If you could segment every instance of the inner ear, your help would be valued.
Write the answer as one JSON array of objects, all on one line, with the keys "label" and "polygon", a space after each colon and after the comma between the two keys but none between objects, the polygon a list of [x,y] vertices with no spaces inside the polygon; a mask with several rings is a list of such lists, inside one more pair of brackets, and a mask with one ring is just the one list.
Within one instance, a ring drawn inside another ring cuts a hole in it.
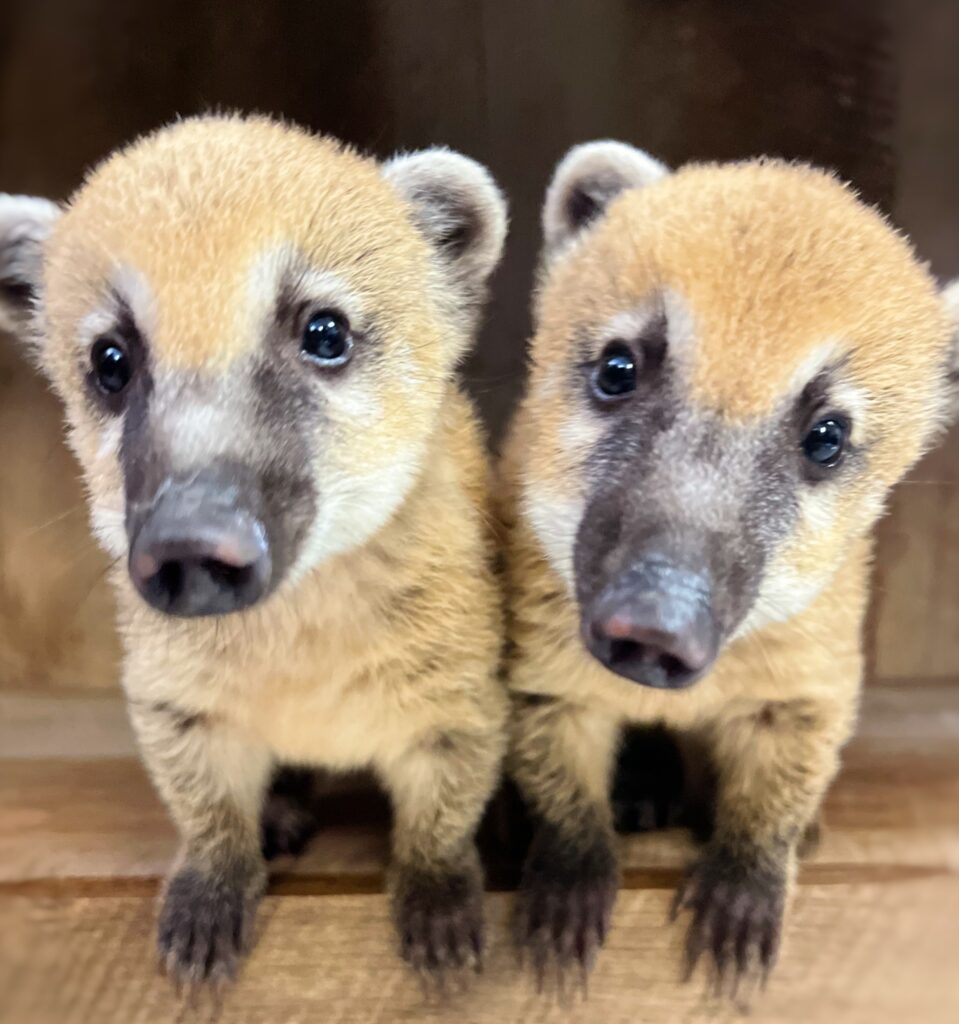
[{"label": "inner ear", "polygon": [[572,189],[566,201],[566,215],[569,223],[578,227],[584,227],[599,216],[605,204],[595,186],[591,189],[587,182]]},{"label": "inner ear", "polygon": [[30,315],[32,303],[39,293],[42,276],[42,258],[43,246],[60,212],[58,207],[48,200],[32,197],[0,194],[0,328],[13,332],[21,331]]},{"label": "inner ear", "polygon": [[483,227],[469,195],[461,194],[453,187],[446,186],[429,189],[410,197],[415,212],[414,217],[418,228],[444,258],[453,261],[463,258],[477,242]]},{"label": "inner ear", "polygon": [[384,175],[407,202],[413,222],[432,247],[448,272],[452,283],[466,294],[481,293],[490,274],[501,257],[507,224],[505,199],[487,170],[475,161],[447,149],[431,149],[394,158],[384,165]]},{"label": "inner ear", "polygon": [[603,216],[611,202],[625,191],[646,186],[668,174],[668,168],[645,152],[623,143],[612,141],[598,141],[574,147],[558,165],[546,195],[543,212],[543,225],[546,255],[548,259],[571,239]]},{"label": "inner ear", "polygon": [[455,260],[463,257],[474,243],[481,229],[479,221],[473,210],[467,202],[458,204],[453,202],[446,212],[447,227],[438,233],[436,244],[448,258]]}]

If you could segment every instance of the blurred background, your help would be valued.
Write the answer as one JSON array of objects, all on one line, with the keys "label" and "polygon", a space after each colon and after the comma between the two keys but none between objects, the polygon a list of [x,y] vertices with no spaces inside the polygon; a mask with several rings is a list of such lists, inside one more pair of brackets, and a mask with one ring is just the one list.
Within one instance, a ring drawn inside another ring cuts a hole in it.
[{"label": "blurred background", "polygon": [[[0,190],[66,198],[91,166],[114,147],[179,115],[231,108],[282,115],[383,157],[398,150],[445,143],[487,163],[511,200],[512,227],[505,260],[494,281],[489,316],[463,373],[496,441],[522,386],[529,296],[539,239],[538,211],[551,169],[570,145],[597,137],[619,137],[671,163],[773,154],[832,167],[903,228],[942,280],[959,275],[959,6],[955,0],[751,0],[272,0],[3,0],[0,4]],[[40,772],[31,736],[50,760],[78,748],[77,761],[133,755],[127,743],[109,739],[120,720],[106,700],[83,703],[78,691],[113,695],[117,657],[103,562],[89,541],[76,470],[60,439],[59,410],[10,338],[0,337],[0,691],[0,759],[7,757],[0,810],[0,883],[23,886],[30,879],[108,872],[105,859],[77,866],[65,851],[76,836],[55,823],[69,801],[57,796],[57,771]],[[959,706],[959,434],[955,429],[898,490],[879,531],[874,599],[867,629],[870,687],[879,695],[866,714],[896,757],[877,768],[867,758],[851,771],[867,789],[836,798],[856,844],[833,851],[840,862],[869,848],[877,861],[957,870],[959,767],[954,753]],[[920,840],[906,831],[895,853],[882,846],[884,831],[935,827],[934,865],[908,853]],[[152,812],[144,831],[159,830],[153,858],[167,851],[162,812]],[[155,861],[147,857],[128,871],[149,878]],[[97,798],[109,803],[115,778],[105,775]],[[905,790],[868,789],[877,774]],[[100,805],[91,796],[85,821],[96,820]],[[86,849],[100,849],[76,819]]]},{"label": "blurred background", "polygon": [[[496,439],[522,385],[532,271],[539,243],[538,211],[552,167],[570,145],[593,138],[614,137],[637,144],[670,163],[768,154],[808,160],[837,170],[906,231],[943,281],[959,274],[959,10],[955,0],[755,0],[743,4],[704,0],[327,0],[169,0],[163,4],[108,0],[5,0],[0,6],[0,189],[66,198],[90,167],[116,146],[175,117],[218,108],[268,112],[335,135],[377,155],[442,143],[458,148],[489,165],[511,200],[512,227],[505,260],[494,282],[489,317],[463,373]],[[25,596],[10,594],[11,586],[25,587],[27,604],[51,599],[47,581],[37,574],[46,552],[72,559],[54,618],[100,616],[96,556],[81,556],[75,534],[83,513],[72,512],[46,530],[14,539],[15,521],[35,526],[77,505],[76,492],[64,484],[74,470],[57,445],[54,407],[37,382],[10,381],[14,354],[0,353],[3,378],[5,467],[0,469],[5,500],[19,507],[0,512],[5,534],[0,593],[10,647],[31,647],[14,666],[10,652],[0,653],[0,668],[37,682],[66,651],[45,623],[39,632],[17,610]],[[881,530],[878,597],[870,634],[873,672],[881,678],[951,678],[959,675],[959,445],[954,434],[899,493]],[[94,684],[108,678],[95,658],[96,677],[74,680]]]}]

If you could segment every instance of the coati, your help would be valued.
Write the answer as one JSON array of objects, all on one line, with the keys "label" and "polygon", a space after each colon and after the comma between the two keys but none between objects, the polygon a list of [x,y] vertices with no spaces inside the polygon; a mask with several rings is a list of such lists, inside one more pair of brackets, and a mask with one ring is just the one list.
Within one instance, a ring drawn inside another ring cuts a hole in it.
[{"label": "coati", "polygon": [[132,143],[97,166],[63,211],[26,279],[37,286],[36,339],[39,360],[65,403],[70,441],[84,471],[95,533],[111,558],[124,655],[123,683],[144,760],[182,835],[182,846],[162,896],[158,938],[162,964],[182,982],[220,981],[234,975],[266,879],[258,822],[266,788],[277,765],[372,768],[392,798],[395,822],[389,888],[403,956],[423,973],[470,966],[482,955],[482,876],[473,833],[497,778],[505,744],[506,694],[496,673],[501,645],[501,603],[492,565],[485,450],[471,407],[455,383],[454,371],[473,333],[488,277],[500,256],[506,229],[505,201],[484,167],[442,148],[399,156],[381,165],[333,141],[261,117],[211,116],[182,121]]},{"label": "coati", "polygon": [[621,736],[628,724],[663,725],[702,750],[716,787],[712,835],[677,895],[677,911],[689,911],[687,969],[708,953],[720,979],[764,976],[775,960],[799,842],[812,824],[855,722],[862,669],[860,630],[868,593],[870,531],[889,489],[932,441],[946,418],[949,367],[955,367],[944,300],[905,239],[828,172],[775,160],[683,167],[674,173],[641,151],[613,141],[573,148],[556,170],[542,210],[545,244],[535,301],[529,382],[502,459],[509,598],[509,684],[513,708],[508,766],[536,822],[517,904],[517,931],[540,973],[554,965],[590,966],[607,933],[618,882],[610,803],[611,774]]}]

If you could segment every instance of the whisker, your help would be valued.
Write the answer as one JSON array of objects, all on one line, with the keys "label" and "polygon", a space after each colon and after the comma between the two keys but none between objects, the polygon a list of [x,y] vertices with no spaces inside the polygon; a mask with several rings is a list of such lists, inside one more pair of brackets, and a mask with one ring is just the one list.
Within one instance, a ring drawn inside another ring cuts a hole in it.
[{"label": "whisker", "polygon": [[85,502],[80,502],[65,511],[42,523],[29,529],[24,533],[20,535],[20,541],[24,541],[32,537],[46,529],[64,520],[85,508]]}]

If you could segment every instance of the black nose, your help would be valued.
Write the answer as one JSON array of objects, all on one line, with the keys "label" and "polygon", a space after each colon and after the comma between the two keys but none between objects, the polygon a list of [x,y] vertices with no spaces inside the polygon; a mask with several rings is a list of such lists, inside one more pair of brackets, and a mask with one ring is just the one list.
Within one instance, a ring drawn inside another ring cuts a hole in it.
[{"label": "black nose", "polygon": [[272,559],[265,530],[256,518],[245,512],[218,508],[204,510],[202,503],[192,505],[189,515],[184,515],[183,502],[161,500],[136,533],[130,548],[129,573],[139,593],[153,607],[167,614],[184,617],[220,615],[250,607],[263,597],[269,589],[272,572]]},{"label": "black nose", "polygon": [[714,662],[719,646],[719,631],[711,608],[708,583],[702,575],[657,561],[642,562],[605,589],[584,616],[584,636],[589,651],[608,669],[631,680],[651,687],[680,689],[689,686],[703,675]]}]

